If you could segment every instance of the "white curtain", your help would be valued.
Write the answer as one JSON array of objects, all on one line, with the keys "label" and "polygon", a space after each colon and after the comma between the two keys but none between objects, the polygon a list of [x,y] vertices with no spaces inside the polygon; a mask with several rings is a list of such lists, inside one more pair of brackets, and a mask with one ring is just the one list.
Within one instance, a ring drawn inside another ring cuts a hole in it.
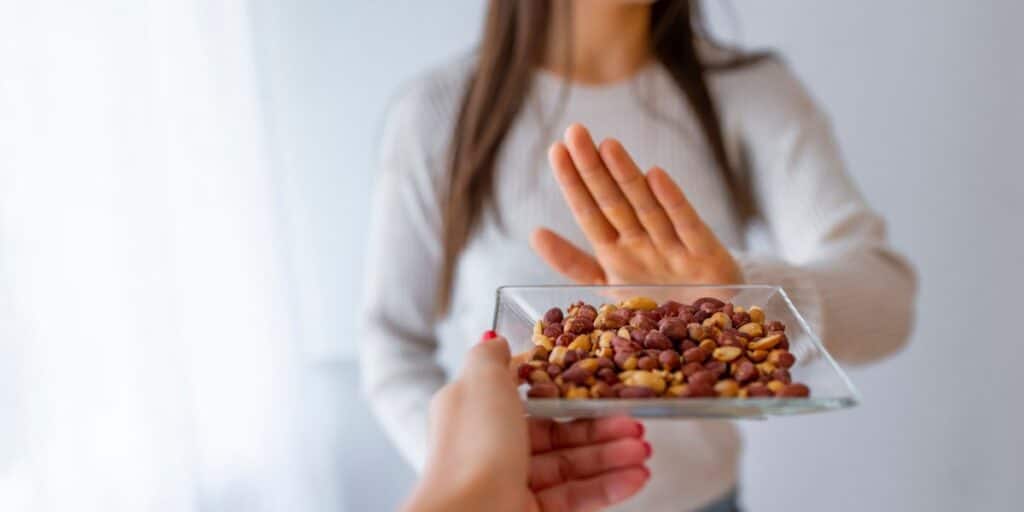
[{"label": "white curtain", "polygon": [[279,236],[281,210],[265,146],[244,0],[92,1],[0,0],[0,511],[313,510],[316,493],[304,487],[296,436],[295,362]]}]

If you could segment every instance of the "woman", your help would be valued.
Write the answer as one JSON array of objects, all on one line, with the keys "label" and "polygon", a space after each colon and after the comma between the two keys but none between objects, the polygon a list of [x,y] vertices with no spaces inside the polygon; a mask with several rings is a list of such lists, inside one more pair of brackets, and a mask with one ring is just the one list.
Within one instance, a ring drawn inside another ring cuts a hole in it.
[{"label": "woman", "polygon": [[[846,174],[826,120],[798,82],[776,58],[740,55],[711,44],[697,27],[693,7],[684,1],[618,2],[492,0],[479,47],[473,55],[451,63],[414,83],[394,105],[386,126],[374,215],[361,340],[364,386],[383,425],[407,458],[421,469],[427,448],[427,403],[446,378],[436,359],[441,338],[444,361],[457,362],[474,335],[492,316],[494,288],[504,284],[572,282],[593,283],[767,283],[783,285],[834,354],[847,363],[869,362],[898,350],[910,329],[915,282],[911,268],[887,245],[883,221],[871,211]],[[623,510],[731,510],[734,506],[740,439],[732,423],[713,421],[661,421],[646,425],[654,451],[651,481]],[[753,225],[771,241],[772,250],[756,253],[746,241]],[[546,171],[542,150],[565,125],[564,139],[548,148],[555,180]],[[620,138],[596,144],[590,133]],[[661,167],[642,173],[639,163]]]}]

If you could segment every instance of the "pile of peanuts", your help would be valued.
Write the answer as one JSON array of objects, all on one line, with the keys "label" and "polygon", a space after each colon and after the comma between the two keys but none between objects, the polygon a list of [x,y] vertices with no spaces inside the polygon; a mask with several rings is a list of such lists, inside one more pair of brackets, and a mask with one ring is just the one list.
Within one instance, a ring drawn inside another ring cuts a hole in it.
[{"label": "pile of peanuts", "polygon": [[660,305],[651,298],[635,297],[616,304],[605,304],[598,308],[580,301],[570,305],[564,313],[560,308],[552,308],[535,324],[533,338],[534,346],[517,369],[519,378],[529,385],[528,396],[532,398],[652,398],[656,397],[791,398],[807,397],[811,392],[806,385],[792,381],[789,370],[797,360],[790,351],[784,324],[778,321],[767,321],[763,310],[755,305],[747,309],[710,297],[701,298],[690,304],[668,301]]}]

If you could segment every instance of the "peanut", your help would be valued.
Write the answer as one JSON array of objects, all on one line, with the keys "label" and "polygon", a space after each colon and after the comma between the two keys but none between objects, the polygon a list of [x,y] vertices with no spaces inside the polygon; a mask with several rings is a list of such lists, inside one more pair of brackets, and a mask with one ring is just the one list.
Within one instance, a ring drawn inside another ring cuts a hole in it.
[{"label": "peanut", "polygon": [[550,382],[538,382],[533,384],[532,384],[527,393],[527,396],[531,398],[557,398],[560,393],[558,386]]},{"label": "peanut", "polygon": [[795,357],[788,351],[780,349],[777,349],[770,352],[767,360],[780,367],[785,368],[791,368],[795,362]]},{"label": "peanut", "polygon": [[670,349],[673,347],[671,340],[665,335],[659,331],[653,330],[647,333],[644,340],[644,348],[663,350]]},{"label": "peanut", "polygon": [[666,385],[664,379],[648,371],[637,370],[628,375],[623,381],[626,385],[631,387],[638,386],[646,387],[658,394],[662,393],[665,389]]},{"label": "peanut", "polygon": [[592,344],[589,336],[585,335],[580,335],[575,338],[575,340],[569,344],[568,349],[573,350],[579,350],[590,351]]},{"label": "peanut", "polygon": [[629,320],[629,325],[637,329],[641,329],[645,331],[649,331],[656,328],[657,326],[656,322],[649,316],[643,313],[637,313]]},{"label": "peanut", "polygon": [[669,371],[673,371],[681,367],[681,363],[680,358],[678,353],[671,349],[668,349],[661,352],[658,359],[662,368]]},{"label": "peanut", "polygon": [[637,310],[652,310],[658,307],[657,302],[647,297],[637,296],[621,302],[619,307]]},{"label": "peanut", "polygon": [[784,368],[777,368],[771,375],[772,379],[780,381],[785,384],[791,383],[791,376],[788,370]]},{"label": "peanut", "polygon": [[698,323],[692,323],[687,325],[689,339],[695,342],[699,342],[706,337],[705,335],[705,331],[702,325]]},{"label": "peanut", "polygon": [[702,297],[693,302],[693,306],[701,310],[704,306],[706,304],[716,311],[720,310],[721,308],[725,306],[724,302],[718,299],[710,297]]},{"label": "peanut", "polygon": [[562,371],[561,367],[554,364],[548,363],[544,365],[544,370],[550,377],[550,378],[554,379],[560,375]]},{"label": "peanut", "polygon": [[744,360],[735,366],[734,367],[733,376],[738,382],[743,383],[756,378],[758,373],[753,363],[748,360]]},{"label": "peanut", "polygon": [[683,366],[681,372],[687,377],[697,372],[705,369],[704,366],[699,363],[693,362],[695,363],[688,363]]},{"label": "peanut", "polygon": [[683,395],[685,397],[699,398],[702,397],[715,397],[716,395],[713,385],[702,382],[697,383],[689,383]]},{"label": "peanut", "polygon": [[666,389],[665,396],[672,397],[682,397],[688,393],[688,384],[674,384]]},{"label": "peanut", "polygon": [[738,347],[730,346],[720,346],[713,351],[712,356],[717,360],[725,362],[729,362],[734,360],[742,354],[742,350]]},{"label": "peanut", "polygon": [[785,385],[784,383],[778,380],[771,380],[767,385],[768,389],[774,394],[778,394]]},{"label": "peanut", "polygon": [[685,338],[688,334],[687,324],[678,318],[663,318],[659,323],[659,328],[660,332],[670,339],[675,341],[679,341]]},{"label": "peanut", "polygon": [[759,324],[763,324],[765,320],[765,314],[762,308],[755,306],[751,306],[747,311],[750,316],[750,321]]},{"label": "peanut", "polygon": [[778,392],[778,396],[783,397],[807,397],[810,395],[810,391],[808,387],[801,383],[793,383],[786,385]]},{"label": "peanut", "polygon": [[623,363],[619,365],[622,369],[627,371],[636,369],[638,365],[638,358],[634,355],[630,354]]},{"label": "peanut", "polygon": [[517,377],[522,381],[527,380],[529,376],[536,368],[527,363],[520,363],[517,368]]},{"label": "peanut", "polygon": [[763,336],[763,329],[760,323],[756,323],[751,322],[741,325],[738,329],[739,332],[747,335],[752,338],[757,338]]},{"label": "peanut", "polygon": [[746,353],[749,359],[755,362],[760,362],[765,361],[769,354],[769,352],[765,350],[748,350]]},{"label": "peanut", "polygon": [[568,389],[565,394],[565,398],[570,399],[584,399],[589,398],[589,392],[588,388],[584,387],[579,387],[573,386]]},{"label": "peanut", "polygon": [[732,328],[733,326],[731,318],[722,312],[716,312],[703,322],[702,326],[706,328],[713,327],[718,327],[719,329]]},{"label": "peanut", "polygon": [[719,381],[715,384],[714,389],[719,397],[736,397],[739,392],[739,385],[735,380],[729,379],[726,379]]},{"label": "peanut", "polygon": [[708,353],[701,348],[697,347],[688,350],[684,352],[683,357],[686,363],[696,362],[697,363],[702,363],[707,359]]},{"label": "peanut", "polygon": [[547,361],[550,350],[542,346],[537,344],[532,350],[530,359],[536,361]]},{"label": "peanut", "polygon": [[542,334],[535,334],[533,337],[533,343],[538,346],[541,346],[548,350],[552,350],[554,345],[551,338]]},{"label": "peanut", "polygon": [[718,378],[708,370],[702,370],[695,373],[687,378],[687,383],[692,386],[697,385],[702,386],[713,387]]},{"label": "peanut", "polygon": [[551,378],[547,372],[542,370],[533,370],[528,374],[527,381],[534,385],[541,382],[550,382]]},{"label": "peanut", "polygon": [[590,396],[593,398],[610,398],[615,396],[615,393],[607,382],[599,381],[590,387]]},{"label": "peanut", "polygon": [[657,395],[651,388],[641,386],[630,386],[626,385],[618,390],[618,396],[621,398],[651,398]]},{"label": "peanut", "polygon": [[614,369],[606,368],[601,368],[596,372],[596,377],[602,381],[610,385],[613,385],[619,382],[619,378]]},{"label": "peanut", "polygon": [[577,365],[574,365],[561,374],[561,377],[564,382],[568,382],[579,385],[584,384],[588,378],[592,377],[593,373]]},{"label": "peanut", "polygon": [[699,346],[704,351],[709,354],[713,352],[719,345],[713,340],[709,338],[704,338],[706,339],[701,340]]},{"label": "peanut", "polygon": [[782,339],[782,335],[775,334],[755,340],[749,343],[747,347],[752,350],[769,350],[776,346]]},{"label": "peanut", "polygon": [[755,382],[748,385],[747,388],[748,396],[753,398],[756,397],[770,397],[775,394],[764,384],[760,382]]},{"label": "peanut", "polygon": [[561,366],[565,366],[565,359],[568,352],[567,348],[563,346],[555,346],[551,351],[549,357],[549,362]]},{"label": "peanut", "polygon": [[657,369],[660,365],[657,359],[653,357],[648,356],[644,356],[639,358],[637,364],[637,369],[649,371]]},{"label": "peanut", "polygon": [[734,326],[742,326],[750,322],[750,317],[748,313],[742,312],[734,312],[730,317],[732,320]]},{"label": "peanut", "polygon": [[544,323],[549,324],[560,323],[563,319],[563,311],[559,308],[555,307],[548,310],[544,315],[543,319]]},{"label": "peanut", "polygon": [[727,364],[724,362],[712,359],[704,363],[704,368],[714,374],[718,378],[725,374],[727,370]]},{"label": "peanut", "polygon": [[593,330],[593,320],[585,317],[576,316],[565,321],[564,326],[564,332],[571,334],[586,334]]},{"label": "peanut", "polygon": [[767,376],[771,376],[776,369],[775,365],[769,362],[763,362],[756,365],[760,375]]}]

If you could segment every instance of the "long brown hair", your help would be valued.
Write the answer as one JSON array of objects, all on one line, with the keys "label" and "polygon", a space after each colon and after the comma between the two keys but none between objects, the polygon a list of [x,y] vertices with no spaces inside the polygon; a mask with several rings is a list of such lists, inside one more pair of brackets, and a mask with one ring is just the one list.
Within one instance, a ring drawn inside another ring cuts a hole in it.
[{"label": "long brown hair", "polygon": [[[449,167],[442,202],[443,258],[436,301],[438,315],[446,312],[450,301],[458,258],[484,211],[494,202],[495,161],[504,138],[518,114],[528,94],[533,71],[540,66],[545,53],[545,34],[551,21],[550,0],[491,0],[488,7],[475,67],[469,78],[455,125],[449,150]],[[764,56],[728,51],[727,58],[713,62],[701,59],[698,50],[698,40],[712,43],[696,0],[659,0],[651,5],[650,30],[651,53],[669,73],[698,119],[706,140],[730,190],[738,200],[737,204],[748,205],[746,190],[738,185],[739,179],[731,170],[720,122],[706,79],[707,72],[735,68],[756,60]]]}]

